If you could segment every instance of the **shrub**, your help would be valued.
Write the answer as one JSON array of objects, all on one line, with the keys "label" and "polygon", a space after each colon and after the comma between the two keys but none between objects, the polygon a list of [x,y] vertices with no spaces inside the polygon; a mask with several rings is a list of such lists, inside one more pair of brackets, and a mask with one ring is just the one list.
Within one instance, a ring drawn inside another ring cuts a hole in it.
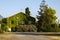
[{"label": "shrub", "polygon": [[36,26],[32,25],[20,25],[16,27],[18,29],[15,31],[20,32],[36,32],[37,28],[36,30]]}]

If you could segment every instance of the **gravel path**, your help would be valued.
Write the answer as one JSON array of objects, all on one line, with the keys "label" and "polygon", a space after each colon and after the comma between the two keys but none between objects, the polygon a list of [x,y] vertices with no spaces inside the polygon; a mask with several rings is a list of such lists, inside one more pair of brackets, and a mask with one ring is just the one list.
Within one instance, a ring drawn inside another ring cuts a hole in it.
[{"label": "gravel path", "polygon": [[0,40],[52,40],[46,36],[42,35],[19,35],[15,34],[11,34],[9,35],[0,35]]}]

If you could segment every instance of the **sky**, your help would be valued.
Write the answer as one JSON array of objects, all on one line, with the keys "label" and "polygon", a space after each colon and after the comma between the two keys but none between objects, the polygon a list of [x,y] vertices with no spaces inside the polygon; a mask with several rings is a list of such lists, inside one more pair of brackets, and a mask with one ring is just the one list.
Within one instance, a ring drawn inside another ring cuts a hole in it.
[{"label": "sky", "polygon": [[[31,16],[35,17],[35,19],[38,13],[37,11],[39,11],[40,5],[42,0],[0,0],[0,15],[2,15],[4,17],[9,17],[20,12],[25,12],[25,8],[28,7],[29,7],[31,14]],[[60,18],[60,0],[45,0],[47,5],[52,8],[56,10],[56,15],[58,18],[59,20]]]}]

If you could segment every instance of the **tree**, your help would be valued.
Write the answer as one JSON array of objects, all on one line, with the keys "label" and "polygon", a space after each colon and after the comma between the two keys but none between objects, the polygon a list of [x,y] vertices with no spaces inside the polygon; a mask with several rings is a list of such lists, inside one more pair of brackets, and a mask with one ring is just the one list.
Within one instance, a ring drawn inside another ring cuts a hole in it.
[{"label": "tree", "polygon": [[8,31],[7,24],[7,18],[3,18],[2,20],[2,24],[1,27],[2,25],[1,29],[4,31]]},{"label": "tree", "polygon": [[2,23],[7,24],[7,18],[3,18],[2,21]]},{"label": "tree", "polygon": [[38,11],[39,16],[37,16],[38,22],[38,28],[37,26],[38,30],[36,31],[50,31],[51,27],[51,24],[55,24],[57,22],[55,22],[57,18],[55,15],[56,11],[55,13],[55,10],[49,7],[45,4],[45,0],[43,0],[40,6],[40,11]]},{"label": "tree", "polygon": [[30,17],[30,12],[28,6],[25,10],[26,15],[29,15]]}]

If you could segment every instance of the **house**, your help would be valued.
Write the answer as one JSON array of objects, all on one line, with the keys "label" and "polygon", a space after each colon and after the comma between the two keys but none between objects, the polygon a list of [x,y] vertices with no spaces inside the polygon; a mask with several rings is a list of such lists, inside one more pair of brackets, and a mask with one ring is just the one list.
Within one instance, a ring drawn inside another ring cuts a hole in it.
[{"label": "house", "polygon": [[25,13],[21,12],[18,13],[8,18],[7,19],[7,26],[12,27],[16,27],[18,25],[24,25],[35,24],[35,18],[27,15]]}]

